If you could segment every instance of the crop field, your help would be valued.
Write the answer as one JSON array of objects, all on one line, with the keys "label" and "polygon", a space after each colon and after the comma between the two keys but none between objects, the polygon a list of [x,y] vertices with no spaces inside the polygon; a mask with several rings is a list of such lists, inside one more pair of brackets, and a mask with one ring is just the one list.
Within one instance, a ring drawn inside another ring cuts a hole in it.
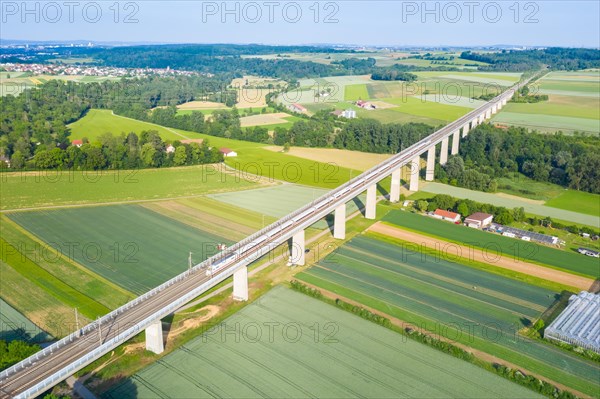
[{"label": "crop field", "polygon": [[483,248],[530,262],[536,263],[587,277],[596,278],[600,277],[600,264],[597,259],[580,255],[574,252],[565,251],[537,244],[482,231],[464,226],[456,225],[436,219],[413,213],[401,211],[392,211],[382,220],[404,228],[423,233],[430,236],[439,237],[445,240],[467,243],[475,247]]},{"label": "crop field", "polygon": [[0,193],[2,198],[0,209],[5,210],[26,209],[30,208],[134,201],[193,196],[230,190],[237,190],[259,186],[259,180],[240,177],[236,179],[232,172],[224,170],[217,165],[172,168],[110,171],[49,171],[14,173],[3,173],[1,177]]},{"label": "crop field", "polygon": [[[376,397],[381,398],[418,397],[509,398],[538,397],[526,389],[460,360],[413,341],[404,339],[398,334],[314,299],[281,287],[276,287],[258,301],[246,307],[219,325],[105,393],[104,398],[213,397],[257,398],[261,397],[300,398]],[[239,334],[222,335],[225,328],[232,329],[238,325]],[[270,339],[267,335],[268,325],[275,325]]]},{"label": "crop field", "polygon": [[143,131],[154,130],[158,132],[163,140],[177,140],[198,138],[195,133],[187,132],[184,134],[179,133],[173,129],[150,123],[136,120],[116,115],[110,110],[91,109],[84,117],[69,125],[71,131],[70,140],[87,138],[91,141],[95,140],[101,135],[108,132],[116,136],[133,132],[139,135]]},{"label": "crop field", "polygon": [[[209,195],[210,198],[223,202],[227,204],[277,218],[282,217],[300,208],[323,195],[328,191],[325,190],[297,185],[286,184],[273,187],[237,192]],[[348,215],[356,211],[363,206],[365,200],[363,196],[359,196],[359,198],[349,202],[346,207],[346,214]],[[322,229],[327,227],[327,223],[323,219],[313,225],[313,227]]]},{"label": "crop field", "polygon": [[[333,163],[341,167],[357,169],[357,170],[364,171],[384,161],[393,155],[389,154],[380,154],[329,148],[291,147],[288,153],[289,155],[314,161],[325,163]],[[281,151],[283,147],[273,146],[269,146],[264,148],[277,152]]]},{"label": "crop field", "polygon": [[546,75],[532,86],[533,91],[549,95],[549,100],[538,103],[510,103],[492,120],[496,122],[526,127],[544,132],[554,132],[560,130],[567,133],[577,131],[600,135],[600,79],[597,73],[583,72],[553,72]]},{"label": "crop field", "polygon": [[[588,213],[600,196],[594,194],[578,196],[580,201],[584,201],[586,205],[583,209],[577,208],[574,204],[567,201],[558,201],[564,210],[553,206],[551,201],[549,205],[545,205],[540,201],[533,201],[512,195],[508,195],[501,193],[486,193],[453,186],[435,182],[429,182],[422,185],[422,190],[437,194],[447,194],[457,198],[467,198],[479,202],[492,204],[498,206],[503,206],[511,209],[515,207],[523,207],[527,213],[545,217],[548,216],[554,219],[566,220],[575,223],[596,227],[600,227],[600,217],[597,212],[595,215]],[[511,179],[508,184],[515,184]],[[573,210],[580,210],[581,213]]]},{"label": "crop field", "polygon": [[220,243],[231,244],[230,240],[197,229],[137,205],[115,205],[108,206],[11,213],[9,217],[54,248],[64,251],[71,249],[73,259],[99,275],[133,293],[141,294],[182,272],[187,269],[189,252],[193,252],[192,259],[196,264],[216,252],[216,245]]},{"label": "crop field", "polygon": [[272,113],[248,116],[240,118],[241,127],[264,126],[271,128],[274,128],[279,126],[289,128],[297,121],[301,118],[285,113],[281,112],[279,113]]},{"label": "crop field", "polygon": [[488,353],[590,395],[597,395],[600,368],[598,364],[543,342],[531,340],[519,335],[518,331],[540,316],[555,300],[559,294],[546,289],[432,256],[412,253],[407,255],[402,245],[392,240],[361,236],[354,239],[313,267],[296,276],[302,280],[364,304],[411,324]]},{"label": "crop field", "polygon": [[[329,108],[342,110],[349,108],[356,109],[351,103],[359,99],[383,102],[392,106],[384,106],[374,110],[357,109],[358,117],[376,119],[384,123],[422,122],[435,126],[455,119],[467,113],[482,102],[471,98],[491,92],[496,92],[516,82],[521,74],[515,73],[432,72],[418,72],[419,79],[415,82],[385,81],[373,81],[367,76],[354,76],[332,77],[301,80],[299,89],[281,95],[278,100],[284,104],[301,103],[312,113]],[[330,93],[325,97],[317,97],[316,94],[327,89]]]},{"label": "crop field", "polygon": [[349,85],[345,86],[344,99],[346,101],[355,101],[361,99],[369,99],[369,93],[367,89],[367,84],[359,84],[357,85]]},{"label": "crop field", "polygon": [[580,212],[595,216],[600,216],[600,195],[573,190],[566,190],[557,197],[546,202],[544,205],[561,209],[578,209]]},{"label": "crop field", "polygon": [[52,337],[0,298],[0,340],[8,341],[17,340],[23,340],[29,342],[40,343],[49,341]]},{"label": "crop field", "polygon": [[266,225],[276,221],[274,217],[264,215],[249,209],[245,209],[210,198],[202,196],[193,198],[145,203],[143,206],[149,209],[212,234],[229,239],[233,241],[238,241],[259,230]]}]

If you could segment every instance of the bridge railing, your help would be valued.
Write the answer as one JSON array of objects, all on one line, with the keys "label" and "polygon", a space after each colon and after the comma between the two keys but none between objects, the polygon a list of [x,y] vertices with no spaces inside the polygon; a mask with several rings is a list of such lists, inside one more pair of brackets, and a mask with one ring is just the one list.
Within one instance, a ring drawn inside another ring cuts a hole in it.
[{"label": "bridge railing", "polygon": [[[74,341],[82,335],[92,332],[107,322],[111,321],[119,315],[136,306],[140,303],[179,282],[185,279],[191,274],[200,271],[214,263],[230,256],[238,256],[242,255],[239,251],[263,235],[279,227],[284,223],[300,215],[304,212],[329,199],[337,192],[349,187],[383,168],[391,168],[405,157],[407,151],[411,151],[426,143],[430,135],[377,165],[371,168],[341,185],[277,221],[256,232],[228,248],[214,255],[184,272],[176,276],[96,320],[40,351],[28,358],[0,372],[0,380],[6,379],[20,370],[24,370],[28,366],[46,356],[50,355],[55,351]],[[441,129],[446,129],[462,125],[462,120],[479,115],[482,111],[487,109],[490,105],[497,102],[507,96],[510,91],[514,92],[527,83],[531,78],[523,82],[520,82],[485,104]]]}]

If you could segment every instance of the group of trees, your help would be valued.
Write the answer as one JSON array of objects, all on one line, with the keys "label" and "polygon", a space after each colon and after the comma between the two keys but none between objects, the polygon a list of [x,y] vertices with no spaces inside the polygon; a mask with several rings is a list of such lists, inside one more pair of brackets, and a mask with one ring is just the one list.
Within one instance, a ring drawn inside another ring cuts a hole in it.
[{"label": "group of trees", "polygon": [[465,164],[461,156],[451,156],[444,166],[436,165],[436,175],[440,181],[453,185],[486,192],[494,192],[498,189],[498,184],[496,180],[486,173],[477,170],[472,168],[465,168]]},{"label": "group of trees", "polygon": [[422,139],[433,132],[434,128],[428,125],[420,123],[392,124],[383,124],[378,121],[370,119],[356,119],[348,121],[335,136],[331,145],[336,148],[378,153],[396,153]]},{"label": "group of trees", "polygon": [[414,202],[414,207],[420,211],[434,211],[437,209],[450,210],[458,213],[465,217],[477,212],[481,212],[494,215],[494,219],[497,223],[504,224],[509,224],[516,221],[519,222],[525,221],[526,218],[524,209],[520,207],[509,209],[488,204],[480,203],[467,199],[459,199],[443,194],[439,194],[428,200],[419,200]]},{"label": "group of trees", "polygon": [[555,70],[575,70],[600,67],[600,50],[596,49],[574,48],[549,48],[537,50],[510,50],[510,51],[478,53],[470,51],[466,51],[461,54],[461,58],[476,61],[488,63],[488,66],[480,66],[479,70],[508,71],[514,71],[519,72],[540,69],[545,66]]},{"label": "group of trees", "polygon": [[[583,191],[600,194],[600,154],[598,150],[600,143],[600,138],[591,136],[569,136],[561,134],[542,134],[528,131],[524,128],[512,127],[505,130],[485,124],[477,127],[475,131],[462,140],[458,154],[464,161],[464,171],[475,169],[493,178],[513,176],[520,173],[536,181],[548,182]],[[453,167],[461,163],[457,160]],[[458,179],[460,185],[460,177],[452,176]]]},{"label": "group of trees", "polygon": [[516,103],[535,103],[544,101],[548,101],[549,96],[545,94],[531,94],[528,86],[525,86],[518,90],[516,94],[510,101]]},{"label": "group of trees", "polygon": [[176,140],[172,144],[174,151],[167,152],[168,144],[163,141],[157,131],[143,131],[139,138],[135,133],[123,134],[115,136],[110,133],[102,134],[95,143],[86,142],[80,147],[71,145],[64,148],[58,147],[49,150],[44,148],[38,149],[31,159],[26,159],[18,150],[13,154],[11,167],[15,169],[27,168],[32,169],[78,169],[91,170],[149,168],[191,165],[221,162],[224,156],[215,148],[210,148],[207,142],[197,143],[182,143]]},{"label": "group of trees", "polygon": [[0,370],[3,370],[34,354],[41,349],[38,344],[30,344],[24,341],[16,340],[9,342],[0,339]]},{"label": "group of trees", "polygon": [[[174,120],[174,105],[197,99],[224,100],[223,96],[229,98],[229,91],[222,91],[227,84],[219,79],[200,76],[178,76],[165,78],[151,77],[140,79],[123,79],[119,81],[105,81],[101,83],[82,84],[52,80],[35,89],[27,90],[17,96],[0,97],[0,107],[2,111],[0,122],[0,154],[10,159],[16,152],[19,158],[29,159],[39,150],[51,150],[57,147],[66,148],[70,141],[67,125],[81,118],[91,108],[113,109],[115,113],[137,119],[153,121],[160,124],[168,120]],[[204,116],[200,114],[178,116],[176,127],[194,131],[202,131],[204,127]],[[167,105],[166,109],[159,108],[150,113],[151,108]]]}]

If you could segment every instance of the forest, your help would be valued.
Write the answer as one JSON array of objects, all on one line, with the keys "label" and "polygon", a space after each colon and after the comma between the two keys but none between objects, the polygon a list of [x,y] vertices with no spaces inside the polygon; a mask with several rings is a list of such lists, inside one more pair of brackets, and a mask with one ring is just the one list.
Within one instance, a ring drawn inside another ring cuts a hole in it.
[{"label": "forest", "polygon": [[474,131],[461,141],[458,157],[451,158],[443,169],[448,179],[456,179],[459,186],[486,191],[495,191],[484,186],[477,186],[477,182],[485,181],[489,185],[494,178],[509,176],[517,172],[537,181],[553,183],[562,186],[593,193],[600,193],[600,138],[591,136],[571,136],[560,134],[542,134],[528,131],[524,128],[511,127],[506,130],[485,124],[477,127]]},{"label": "forest", "polygon": [[488,66],[480,66],[478,70],[485,71],[504,71],[519,72],[540,69],[546,66],[554,70],[576,70],[600,67],[600,50],[596,49],[572,48],[549,48],[538,50],[504,50],[500,52],[493,52],[479,53],[471,51],[464,51],[460,57],[464,59],[488,63]]}]

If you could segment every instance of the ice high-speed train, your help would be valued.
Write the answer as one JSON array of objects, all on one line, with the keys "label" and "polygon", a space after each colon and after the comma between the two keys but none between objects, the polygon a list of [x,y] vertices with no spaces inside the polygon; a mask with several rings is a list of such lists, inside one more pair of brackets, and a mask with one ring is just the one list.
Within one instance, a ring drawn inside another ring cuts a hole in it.
[{"label": "ice high-speed train", "polygon": [[[374,180],[383,173],[389,173],[390,168],[393,168],[404,160],[410,160],[424,151],[424,147],[430,146],[431,138],[425,142],[416,144],[408,148],[409,152],[391,164],[387,161],[373,168],[364,174],[339,187],[335,192],[331,194],[316,200],[311,204],[304,208],[302,208],[288,220],[282,222],[278,222],[266,231],[266,233],[224,256],[220,259],[207,267],[206,275],[210,277],[219,272],[230,264],[229,262],[248,254],[257,259],[266,254],[270,248],[266,247],[256,248],[262,244],[271,240],[305,219],[313,215],[341,197],[352,193],[352,197],[360,193],[354,193],[355,190],[363,191],[365,186]],[[250,252],[256,247],[255,253]]]}]

